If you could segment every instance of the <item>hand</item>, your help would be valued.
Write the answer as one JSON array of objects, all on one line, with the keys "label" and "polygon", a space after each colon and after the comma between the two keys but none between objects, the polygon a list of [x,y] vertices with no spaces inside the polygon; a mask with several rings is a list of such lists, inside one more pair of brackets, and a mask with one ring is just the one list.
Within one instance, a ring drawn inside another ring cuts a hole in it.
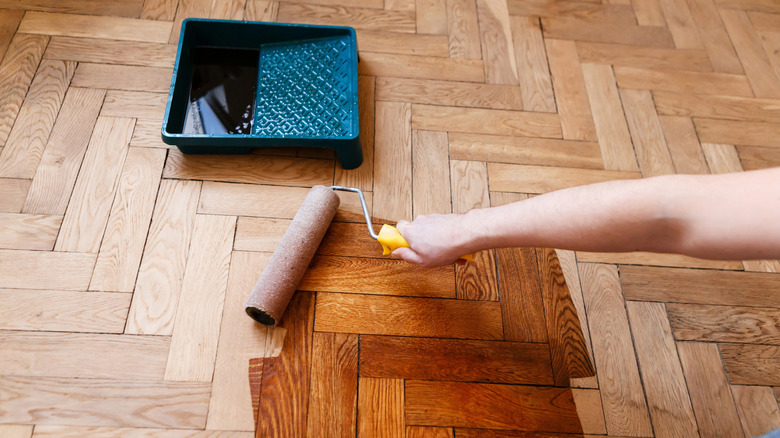
[{"label": "hand", "polygon": [[399,248],[392,252],[392,256],[413,263],[428,267],[435,267],[454,263],[460,256],[471,253],[467,246],[472,242],[473,234],[467,225],[465,215],[456,214],[428,215],[419,216],[412,222],[398,221],[397,228],[412,248]]}]

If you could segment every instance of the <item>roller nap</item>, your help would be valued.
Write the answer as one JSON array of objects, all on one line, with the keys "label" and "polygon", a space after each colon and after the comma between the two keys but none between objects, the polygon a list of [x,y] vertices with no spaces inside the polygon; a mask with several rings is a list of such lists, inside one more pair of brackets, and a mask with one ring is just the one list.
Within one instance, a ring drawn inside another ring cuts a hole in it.
[{"label": "roller nap", "polygon": [[308,194],[287,230],[280,243],[245,304],[247,314],[260,323],[273,326],[277,325],[312,259],[335,214],[340,202],[339,198],[330,188],[319,185],[313,187]]}]

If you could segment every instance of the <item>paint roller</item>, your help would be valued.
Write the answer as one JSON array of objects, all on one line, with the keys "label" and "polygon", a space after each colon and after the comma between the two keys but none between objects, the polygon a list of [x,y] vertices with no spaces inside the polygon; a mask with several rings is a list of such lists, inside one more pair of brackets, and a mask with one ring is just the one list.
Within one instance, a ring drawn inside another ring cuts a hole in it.
[{"label": "paint roller", "polygon": [[[337,211],[340,201],[334,190],[354,192],[358,194],[370,236],[381,244],[385,256],[400,247],[410,246],[396,228],[387,224],[383,225],[378,235],[374,230],[363,193],[360,189],[351,187],[316,185],[310,190],[292,221],[245,304],[246,313],[259,323],[271,326],[277,325],[312,259]],[[473,260],[473,255],[463,256],[464,260]]]}]

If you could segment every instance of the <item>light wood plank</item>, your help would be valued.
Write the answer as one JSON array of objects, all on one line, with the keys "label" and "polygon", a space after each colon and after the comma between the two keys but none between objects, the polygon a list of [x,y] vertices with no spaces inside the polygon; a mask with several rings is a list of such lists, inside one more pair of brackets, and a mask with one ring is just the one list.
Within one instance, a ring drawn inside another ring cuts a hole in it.
[{"label": "light wood plank", "polygon": [[178,5],[178,1],[172,0],[145,0],[140,15],[143,19],[172,21],[175,17],[176,9]]},{"label": "light wood plank", "polygon": [[82,291],[87,289],[92,273],[96,258],[96,254],[9,250],[0,250],[0,277],[3,281],[4,288],[69,290]]},{"label": "light wood plank", "polygon": [[160,125],[158,121],[147,119],[137,119],[135,127],[131,141],[129,146],[136,147],[152,147],[166,149],[170,149],[171,145],[164,143],[161,138],[160,131]]},{"label": "light wood plank", "polygon": [[635,89],[645,89],[673,92],[668,94],[686,95],[690,93],[737,96],[744,97],[753,97],[753,92],[749,82],[745,76],[738,74],[680,71],[682,70],[650,69],[621,66],[615,66],[615,73],[618,85],[622,88]]},{"label": "light wood plank", "polygon": [[450,428],[417,426],[406,426],[406,438],[454,438],[454,430]]},{"label": "light wood plank", "polygon": [[780,98],[780,78],[773,68],[763,49],[760,37],[751,25],[749,19],[744,11],[728,9],[721,9],[720,14],[740,60],[754,92],[757,97]]},{"label": "light wood plank", "polygon": [[720,348],[723,361],[730,383],[735,384],[772,386],[780,386],[780,346],[774,345],[728,344],[721,344]]},{"label": "light wood plank", "polygon": [[251,438],[255,436],[253,432],[199,430],[187,429],[133,428],[79,426],[67,426],[36,425],[34,438],[76,438],[87,436],[98,438],[114,438],[119,437],[142,438]]},{"label": "light wood plank", "polygon": [[680,362],[675,345],[664,304],[660,303],[626,302],[637,356],[642,375],[645,391],[656,436],[695,436],[698,431]]},{"label": "light wood plank", "polygon": [[127,380],[160,380],[164,371],[170,339],[165,337],[130,336],[124,335],[2,331],[0,335],[0,367],[4,374],[19,376],[91,378],[114,378],[118,375]]},{"label": "light wood plank", "polygon": [[625,298],[629,300],[646,301],[655,301],[702,304],[759,307],[777,307],[780,296],[780,278],[771,273],[739,272],[629,266],[622,266],[620,278]]},{"label": "light wood plank", "polygon": [[756,386],[746,386],[734,385],[732,389],[745,436],[748,437],[763,435],[780,427],[780,409],[774,396],[772,388]]},{"label": "light wood plank", "polygon": [[412,164],[413,168],[412,189],[413,203],[412,207],[413,217],[421,215],[450,213],[452,209],[451,197],[449,188],[450,178],[448,143],[447,133],[416,130],[412,132]]},{"label": "light wood plank", "polygon": [[416,14],[417,34],[423,34],[448,35],[448,30],[447,9],[446,0],[417,0],[415,10]]},{"label": "light wood plank", "polygon": [[[678,173],[687,174],[705,174],[709,173],[709,169],[696,133],[695,128],[691,119],[687,117],[679,116],[669,116],[663,115],[659,117],[665,136],[668,145],[672,145],[669,149],[672,160]],[[656,106],[658,103],[658,98],[656,97]]]},{"label": "light wood plank", "polygon": [[[455,298],[455,277],[452,265],[428,269],[396,259],[322,256],[315,256],[297,288],[301,290],[386,295]],[[376,254],[379,255],[379,248],[375,246]]]},{"label": "light wood plank", "polygon": [[76,422],[84,426],[117,426],[196,429],[205,427],[210,384],[186,382],[130,382],[114,379],[83,379],[44,377],[2,376],[0,380],[0,392],[6,401],[0,419],[4,422],[46,424],[70,424]]},{"label": "light wood plank", "polygon": [[[284,219],[254,218],[250,217],[239,217],[238,219],[234,246],[234,250],[241,251],[250,251],[271,252],[275,251],[292,220]],[[352,255],[351,253],[347,253],[342,255]],[[341,225],[353,225],[351,224],[338,224]],[[337,224],[331,224],[332,227]],[[360,227],[361,230],[365,228]]]},{"label": "light wood plank", "polygon": [[127,153],[127,157],[119,181],[116,194],[100,247],[100,250],[89,290],[127,292],[133,292],[160,181],[160,177],[165,157],[165,150],[146,148],[131,148]]},{"label": "light wood plank", "polygon": [[22,33],[63,36],[110,39],[120,40],[164,43],[168,41],[172,26],[170,22],[118,17],[102,17],[87,15],[52,13],[30,11],[25,14],[18,31]]},{"label": "light wood plank", "polygon": [[180,29],[182,28],[183,20],[187,18],[209,18],[212,6],[213,6],[213,0],[185,0],[179,2],[176,11],[175,17],[173,18],[172,29],[165,41],[172,45],[176,45],[179,43]]},{"label": "light wood plank", "polygon": [[0,178],[0,212],[7,213],[20,213],[22,210],[31,184],[31,180],[21,179]]},{"label": "light wood plank", "polygon": [[375,77],[360,75],[358,79],[359,116],[360,134],[363,156],[363,164],[356,169],[345,170],[337,163],[334,178],[334,184],[359,188],[364,191],[373,191],[375,129],[375,113],[376,81]]},{"label": "light wood plank", "polygon": [[81,62],[78,67],[72,81],[72,86],[91,88],[96,88],[137,91],[167,92],[170,87],[172,69],[156,67],[101,64],[85,63]]},{"label": "light wood plank", "polygon": [[591,1],[569,0],[550,2],[546,0],[508,0],[509,11],[510,15],[543,17],[550,16],[569,16],[601,22],[635,22],[636,18],[633,8],[628,1],[597,2]]},{"label": "light wood plank", "polygon": [[169,44],[94,38],[83,38],[64,36],[53,36],[44,54],[44,59],[66,60],[89,63],[117,64],[167,68],[172,68],[176,58],[177,47]]},{"label": "light wood plank", "polygon": [[608,265],[580,264],[580,273],[593,346],[593,351],[603,406],[607,431],[610,435],[641,436],[652,436],[652,430],[633,347],[629,325],[620,291],[620,285],[616,267]]},{"label": "light wood plank", "polygon": [[404,78],[442,80],[472,82],[484,82],[485,78],[482,62],[478,60],[395,54],[363,51],[360,55],[361,61],[358,66],[359,75],[384,76]]},{"label": "light wood plank", "polygon": [[727,96],[712,96],[692,94],[685,94],[666,92],[656,92],[654,95],[659,114],[665,114],[723,119],[740,120],[774,123],[780,123],[780,100],[776,99],[746,98]]},{"label": "light wood plank", "polygon": [[0,434],[5,437],[10,438],[29,438],[32,436],[33,430],[34,425],[21,425],[5,424],[0,426]]},{"label": "light wood plank", "polygon": [[715,344],[692,342],[677,342],[677,348],[687,384],[701,437],[733,436],[742,436],[742,431],[740,422],[725,372],[721,364],[720,354]]},{"label": "light wood plank", "polygon": [[247,0],[230,0],[226,1],[213,3],[211,13],[209,18],[215,19],[234,20],[243,20]]},{"label": "light wood plank", "polygon": [[126,333],[143,334],[170,335],[173,330],[173,324],[181,290],[194,222],[201,182],[194,182],[163,180],[160,185],[152,221],[146,241],[133,295],[133,302],[127,317]]},{"label": "light wood plank", "polygon": [[546,51],[538,18],[530,17],[510,17],[518,76],[518,80],[522,96],[523,107],[528,111],[549,112],[555,112],[556,108],[549,69]]},{"label": "light wood plank", "polygon": [[582,63],[611,64],[643,68],[662,69],[674,69],[707,72],[712,71],[712,65],[706,51],[686,49],[673,49],[624,45],[620,44],[594,43],[582,41],[577,41],[577,48]]},{"label": "light wood plank", "polygon": [[605,27],[601,23],[580,18],[562,16],[564,17],[542,17],[542,24],[545,37],[552,38],[592,42],[615,43],[630,45],[664,48],[670,48],[674,46],[671,35],[666,27],[658,26],[638,26],[631,24],[611,24]]},{"label": "light wood plank", "polygon": [[333,160],[293,158],[263,155],[206,155],[184,154],[173,147],[169,152],[163,173],[164,178],[199,180],[309,187],[316,185],[333,185]]},{"label": "light wood plank", "polygon": [[780,125],[775,123],[750,122],[746,121],[734,121],[718,119],[698,118],[693,118],[701,143],[716,143],[757,146],[778,147],[777,143],[775,140],[780,133]]},{"label": "light wood plank", "polygon": [[523,110],[523,96],[519,88],[513,86],[477,83],[384,77],[380,76],[377,80],[377,100],[418,103],[434,105],[516,110]]},{"label": "light wood plank", "polygon": [[374,162],[374,185],[373,214],[377,217],[385,220],[396,221],[403,219],[412,220],[412,200],[409,195],[412,191],[412,107],[409,103],[378,102],[376,106],[376,144]]},{"label": "light wood plank", "polygon": [[[360,42],[360,51],[438,57],[445,58],[449,56],[448,39],[447,34],[435,35],[428,35],[421,33],[411,33],[383,30],[356,29],[357,37]],[[446,19],[446,14],[442,18]]]},{"label": "light wood plank", "polygon": [[254,431],[255,417],[253,413],[249,386],[246,377],[246,365],[250,358],[264,356],[267,328],[246,317],[243,304],[270,258],[270,254],[234,252],[231,260],[229,278],[219,336],[207,425],[208,430],[231,430]]},{"label": "light wood plank", "polygon": [[626,117],[633,141],[640,169],[644,177],[671,174],[675,174],[675,169],[651,95],[650,91],[640,90],[632,90],[622,89],[620,92],[625,111]]},{"label": "light wood plank", "polygon": [[142,8],[142,0],[127,0],[110,4],[106,4],[98,0],[82,0],[63,2],[55,0],[34,0],[21,4],[13,0],[2,0],[0,3],[0,8],[21,9],[56,12],[90,13],[96,15],[109,15],[127,17],[137,17]]},{"label": "light wood plank", "polygon": [[121,174],[134,126],[133,119],[123,119],[99,117],[93,130],[81,170],[76,180],[74,188],[57,241],[55,249],[59,251],[88,252],[98,253]]},{"label": "light wood plank", "polygon": [[639,171],[635,151],[632,142],[613,72],[611,66],[587,63],[582,65],[582,71],[593,116],[595,128],[603,159],[603,168],[611,170]]},{"label": "light wood plank", "polygon": [[66,94],[60,111],[32,182],[23,210],[26,213],[64,215],[94,127],[105,95],[105,91],[80,88],[70,88]]},{"label": "light wood plank", "polygon": [[54,61],[44,60],[40,64],[19,112],[13,127],[7,135],[6,146],[0,155],[0,177],[33,179],[62,103],[76,64],[69,61]]},{"label": "light wood plank", "polygon": [[49,40],[49,37],[17,33],[11,41],[0,66],[0,88],[6,90],[0,98],[0,145],[5,145],[15,120],[20,110],[37,68]]},{"label": "light wood plank", "polygon": [[501,191],[525,193],[543,193],[570,187],[614,180],[639,178],[640,174],[636,172],[566,168],[496,163],[488,163],[488,169],[491,191]]},{"label": "light wood plank", "polygon": [[532,136],[552,138],[562,138],[561,124],[559,118],[556,114],[515,111],[425,105],[415,104],[412,108],[412,129],[439,131],[461,132],[515,136]]},{"label": "light wood plank", "polygon": [[476,3],[469,0],[446,0],[449,42],[449,53],[451,58],[460,59],[468,59],[477,60],[482,59],[481,44]]},{"label": "light wood plank", "polygon": [[[261,21],[272,22],[277,21],[279,2],[277,1],[263,0],[247,0],[245,12],[245,20],[250,21]],[[316,3],[316,1],[307,1],[307,3]]]},{"label": "light wood plank", "polygon": [[699,259],[687,256],[675,254],[665,254],[641,252],[617,253],[601,253],[577,252],[577,258],[579,262],[616,264],[625,265],[641,265],[675,267],[684,267],[708,269],[735,270],[742,270],[741,262],[737,262],[710,260]]},{"label": "light wood plank", "polygon": [[[484,163],[468,161],[460,161],[454,159],[450,160],[450,187],[452,195],[452,212],[462,214],[474,208],[482,208],[490,206],[487,175],[487,169]],[[498,284],[496,278],[495,251],[481,251],[476,254],[473,262],[462,265],[456,265],[456,293],[458,298],[462,299],[498,301],[499,297]]]},{"label": "light wood plank", "polygon": [[545,42],[558,111],[563,133],[563,138],[573,140],[586,140],[593,141],[597,139],[595,127],[576,46],[573,41],[551,39],[547,38]]},{"label": "light wood plank", "polygon": [[631,5],[635,12],[637,23],[641,26],[666,26],[667,24],[663,11],[661,7],[660,0],[631,0]]},{"label": "light wood plank", "polygon": [[368,378],[360,377],[358,384],[358,416],[357,420],[358,436],[367,436],[387,438],[401,438],[405,436],[405,400],[404,381],[399,379]]},{"label": "light wood plank", "polygon": [[318,293],[315,330],[325,332],[354,333],[405,336],[439,337],[467,339],[487,339],[498,340],[503,338],[499,304],[495,302],[455,300],[330,293]]},{"label": "light wood plank", "polygon": [[116,117],[123,117],[143,119],[150,119],[158,121],[163,119],[167,98],[167,93],[157,93],[137,91],[113,90],[109,90],[106,94],[105,102],[101,110],[101,115]]},{"label": "light wood plank", "polygon": [[382,30],[388,31],[414,33],[416,28],[414,11],[383,10],[370,8],[328,5],[300,4],[285,2],[280,2],[277,18],[279,22],[316,24],[320,25],[351,26],[357,29]]},{"label": "light wood plank", "polygon": [[198,215],[195,220],[186,268],[182,282],[182,291],[176,313],[165,376],[166,380],[210,382],[213,376],[220,325],[226,292],[231,251],[235,228],[236,218],[229,216],[214,216]]},{"label": "light wood plank", "polygon": [[699,49],[704,48],[700,35],[687,4],[683,1],[665,0],[659,0],[660,5],[676,47],[683,49]]},{"label": "light wood plank", "polygon": [[[0,60],[2,60],[21,20],[24,14],[23,10],[2,9],[0,12]],[[445,34],[446,32],[446,25],[445,27]]]},{"label": "light wood plank", "polygon": [[9,330],[31,330],[69,332],[121,333],[124,329],[125,319],[130,303],[130,296],[126,294],[106,293],[92,293],[56,291],[9,289],[0,289],[0,329]]},{"label": "light wood plank", "polygon": [[780,317],[776,309],[732,306],[709,306],[669,303],[668,308],[669,319],[676,339],[696,341],[723,342],[754,343],[780,345]]},{"label": "light wood plank", "polygon": [[742,172],[741,162],[736,149],[733,145],[706,143],[702,143],[702,149],[712,174]]},{"label": "light wood plank", "polygon": [[728,34],[720,18],[718,9],[712,0],[687,0],[691,15],[699,31],[702,43],[712,64],[714,71],[726,73],[742,74],[743,70]]},{"label": "light wood plank", "polygon": [[0,213],[0,248],[5,249],[40,250],[52,250],[62,222],[62,216],[57,216],[35,215],[4,213]]},{"label": "light wood plank", "polygon": [[308,436],[323,434],[330,436],[354,436],[356,433],[358,389],[358,335],[352,334],[322,333],[318,332],[313,334],[312,363],[318,365],[311,368],[311,391],[309,401],[309,413],[307,423]]},{"label": "light wood plank", "polygon": [[482,161],[572,167],[598,169],[603,169],[599,143],[531,137],[507,136],[461,133],[449,133],[450,159],[456,160]]},{"label": "light wood plank", "polygon": [[518,85],[517,62],[514,56],[515,50],[511,32],[507,5],[505,0],[477,0],[477,11],[480,34],[480,39],[482,43],[482,57],[485,68],[486,83],[495,84]]}]

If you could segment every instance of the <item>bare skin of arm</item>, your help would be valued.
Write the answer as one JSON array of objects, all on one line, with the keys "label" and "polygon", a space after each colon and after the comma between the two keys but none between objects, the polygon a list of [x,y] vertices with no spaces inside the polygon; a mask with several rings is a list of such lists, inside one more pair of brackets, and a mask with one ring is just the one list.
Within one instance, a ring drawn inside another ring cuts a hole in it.
[{"label": "bare skin of arm", "polygon": [[504,247],[548,247],[596,252],[644,251],[682,254],[707,259],[736,260],[780,258],[780,168],[738,173],[714,175],[671,175],[638,180],[615,181],[571,188],[545,194],[504,206],[472,210],[465,214],[430,215],[417,217],[413,222],[400,221],[398,227],[412,248],[397,248],[392,254],[409,262],[431,267],[452,263],[460,256],[486,249]]}]

